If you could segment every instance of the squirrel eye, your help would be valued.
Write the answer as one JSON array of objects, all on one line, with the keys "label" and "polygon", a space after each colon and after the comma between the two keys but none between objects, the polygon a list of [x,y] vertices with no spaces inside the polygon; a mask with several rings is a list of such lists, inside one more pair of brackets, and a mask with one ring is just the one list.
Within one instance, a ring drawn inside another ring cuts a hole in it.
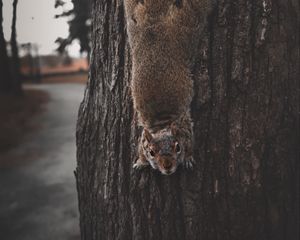
[{"label": "squirrel eye", "polygon": [[149,150],[151,156],[154,157],[155,155],[154,151],[151,149],[150,148],[150,152]]},{"label": "squirrel eye", "polygon": [[176,142],[175,147],[176,152],[179,153],[181,152],[181,149],[178,142]]}]

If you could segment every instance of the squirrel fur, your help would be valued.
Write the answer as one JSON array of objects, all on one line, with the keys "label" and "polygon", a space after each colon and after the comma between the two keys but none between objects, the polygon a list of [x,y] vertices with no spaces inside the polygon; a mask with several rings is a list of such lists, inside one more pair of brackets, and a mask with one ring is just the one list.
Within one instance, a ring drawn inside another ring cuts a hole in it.
[{"label": "squirrel fur", "polygon": [[194,59],[201,32],[205,23],[207,15],[212,5],[211,0],[176,0],[125,0],[127,30],[132,59],[132,75],[131,86],[134,108],[137,113],[139,124],[144,128],[139,145],[139,158],[134,165],[136,169],[150,164],[154,169],[158,169],[162,173],[168,175],[176,171],[178,165],[183,164],[190,169],[193,165],[193,126],[190,111],[190,106],[193,95],[193,83],[191,69],[194,63]]}]

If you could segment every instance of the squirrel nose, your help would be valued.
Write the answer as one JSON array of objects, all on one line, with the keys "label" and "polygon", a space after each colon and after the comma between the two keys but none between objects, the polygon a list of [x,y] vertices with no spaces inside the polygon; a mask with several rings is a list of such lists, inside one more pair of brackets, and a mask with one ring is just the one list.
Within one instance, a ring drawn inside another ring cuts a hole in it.
[{"label": "squirrel nose", "polygon": [[172,166],[172,162],[170,161],[166,161],[163,163],[163,167],[167,170],[171,168]]}]

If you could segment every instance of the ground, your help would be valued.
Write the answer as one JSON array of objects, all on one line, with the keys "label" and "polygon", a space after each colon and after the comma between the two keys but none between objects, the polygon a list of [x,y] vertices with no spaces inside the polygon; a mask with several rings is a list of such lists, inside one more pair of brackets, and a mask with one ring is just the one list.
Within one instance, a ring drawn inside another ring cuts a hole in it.
[{"label": "ground", "polygon": [[75,128],[78,108],[80,102],[83,97],[84,84],[43,84],[39,85],[27,85],[25,88],[32,91],[41,90],[49,95],[49,102],[44,104],[44,109],[41,113],[34,116],[31,120],[31,124],[40,126],[23,137],[17,147],[13,148],[0,155],[2,161],[6,162],[12,160],[21,164],[12,164],[0,165],[0,233],[1,239],[14,240],[45,240],[60,239],[64,240],[75,239],[79,239],[79,219],[77,197],[75,181],[73,172],[76,165]]},{"label": "ground", "polygon": [[88,78],[86,73],[84,72],[80,73],[79,73],[68,76],[60,75],[62,76],[56,76],[48,77],[43,79],[43,83],[84,83],[82,84],[86,83],[87,79]]},{"label": "ground", "polygon": [[28,132],[33,131],[39,126],[35,125],[32,125],[30,120],[32,116],[33,116],[44,110],[43,109],[44,104],[49,100],[49,96],[47,92],[38,90],[30,89],[25,89],[22,97],[18,97],[10,95],[1,95],[0,98],[0,149],[0,165],[9,164],[8,162],[4,163],[4,159],[1,157],[1,153],[5,152],[19,144],[21,140],[23,135]]}]

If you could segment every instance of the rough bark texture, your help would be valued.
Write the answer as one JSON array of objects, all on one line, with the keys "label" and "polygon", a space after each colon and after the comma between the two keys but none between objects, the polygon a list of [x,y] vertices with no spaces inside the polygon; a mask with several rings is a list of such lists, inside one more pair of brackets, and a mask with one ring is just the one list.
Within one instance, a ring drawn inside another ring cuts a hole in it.
[{"label": "rough bark texture", "polygon": [[93,44],[89,82],[80,108],[77,129],[78,165],[76,173],[79,201],[81,234],[83,240],[98,239],[190,239],[252,240],[257,239],[299,239],[299,183],[298,144],[299,130],[297,81],[299,77],[299,37],[298,0],[219,0],[210,18],[207,28],[201,37],[197,61],[194,68],[195,94],[192,109],[196,139],[194,157],[198,163],[193,171],[179,170],[172,176],[163,176],[149,168],[136,172],[131,167],[137,156],[137,140],[141,130],[135,126],[129,85],[131,74],[130,54],[127,41],[122,0],[94,1],[92,38]]},{"label": "rough bark texture", "polygon": [[6,43],[4,36],[3,29],[3,5],[2,0],[0,2],[0,93],[6,93],[11,92],[12,88],[11,83],[12,85],[12,82],[9,65],[9,59],[7,54]]}]

